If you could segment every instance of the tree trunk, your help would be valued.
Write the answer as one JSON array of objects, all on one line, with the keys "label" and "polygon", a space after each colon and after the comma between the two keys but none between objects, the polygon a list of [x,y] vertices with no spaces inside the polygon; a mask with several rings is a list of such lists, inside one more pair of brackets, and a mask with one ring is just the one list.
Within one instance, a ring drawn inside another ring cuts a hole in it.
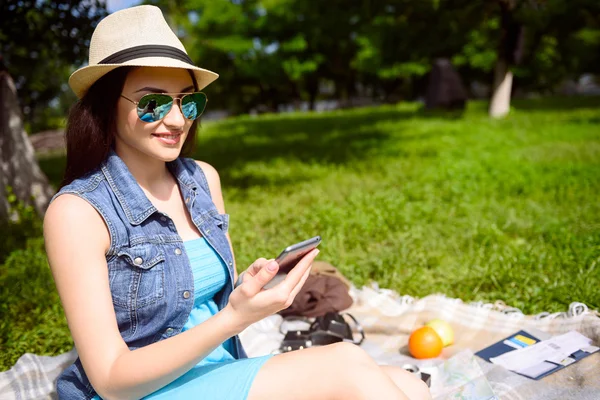
[{"label": "tree trunk", "polygon": [[498,50],[498,54],[494,74],[493,88],[489,111],[489,115],[494,118],[500,118],[505,116],[509,113],[513,76],[510,68],[513,64],[517,64],[522,57],[523,47],[523,29],[522,24],[517,21],[514,14],[517,4],[516,0],[498,0],[498,4],[500,8],[501,26],[501,35]]},{"label": "tree trunk", "polygon": [[8,72],[0,70],[0,221],[6,221],[10,216],[6,190],[6,186],[10,186],[18,199],[28,204],[33,205],[39,214],[43,215],[54,192],[40,168],[35,157],[33,148],[23,127],[23,120],[14,83]]},{"label": "tree trunk", "polygon": [[489,111],[489,115],[494,118],[500,118],[505,116],[509,113],[513,75],[509,68],[507,61],[503,59],[499,59],[496,63],[494,76],[493,91]]}]

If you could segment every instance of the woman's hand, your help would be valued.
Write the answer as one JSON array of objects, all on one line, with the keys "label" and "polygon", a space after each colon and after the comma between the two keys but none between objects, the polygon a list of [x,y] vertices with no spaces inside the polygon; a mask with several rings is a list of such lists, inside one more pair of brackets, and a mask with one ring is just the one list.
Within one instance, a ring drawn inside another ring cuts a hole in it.
[{"label": "woman's hand", "polygon": [[264,258],[259,258],[252,263],[245,271],[240,274],[238,281],[241,281],[241,283],[245,282],[251,278],[249,277],[255,277],[260,271],[264,267],[270,262],[275,259],[270,259],[268,260]]},{"label": "woman's hand", "polygon": [[227,305],[223,311],[231,315],[240,331],[244,329],[251,324],[290,306],[307,279],[314,259],[320,251],[315,249],[302,258],[294,268],[289,272],[284,280],[272,288],[265,290],[264,286],[273,279],[277,272],[279,267],[276,261],[262,258],[258,259],[245,271],[242,284],[237,287],[231,294]]}]

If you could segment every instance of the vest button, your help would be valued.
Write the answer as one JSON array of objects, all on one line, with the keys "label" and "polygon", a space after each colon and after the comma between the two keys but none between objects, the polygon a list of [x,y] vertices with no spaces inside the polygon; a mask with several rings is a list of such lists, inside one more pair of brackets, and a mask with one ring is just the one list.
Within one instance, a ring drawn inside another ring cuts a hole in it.
[{"label": "vest button", "polygon": [[188,299],[190,296],[190,292],[188,291],[184,291],[183,293],[183,297],[186,299]]},{"label": "vest button", "polygon": [[134,264],[139,266],[140,265],[143,263],[143,259],[140,257],[136,257],[134,260]]},{"label": "vest button", "polygon": [[171,335],[173,332],[174,331],[173,328],[170,327],[166,329],[166,333],[167,335]]},{"label": "vest button", "polygon": [[168,220],[167,219],[165,216],[161,216],[160,219],[160,220],[164,222]]},{"label": "vest button", "polygon": [[181,255],[182,253],[181,249],[177,248],[176,248],[174,252],[175,252],[176,255]]}]

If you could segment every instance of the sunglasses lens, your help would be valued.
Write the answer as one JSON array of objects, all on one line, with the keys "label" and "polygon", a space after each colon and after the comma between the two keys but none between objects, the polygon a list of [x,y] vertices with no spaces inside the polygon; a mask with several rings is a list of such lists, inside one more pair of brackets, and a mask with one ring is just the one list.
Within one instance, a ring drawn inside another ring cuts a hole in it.
[{"label": "sunglasses lens", "polygon": [[145,122],[155,122],[160,120],[168,114],[172,107],[173,103],[173,99],[171,96],[160,94],[148,94],[141,98],[137,107],[137,113],[140,119]]},{"label": "sunglasses lens", "polygon": [[181,106],[183,114],[187,119],[194,120],[201,116],[206,106],[207,98],[205,94],[200,92],[189,94],[184,96],[181,101]]}]

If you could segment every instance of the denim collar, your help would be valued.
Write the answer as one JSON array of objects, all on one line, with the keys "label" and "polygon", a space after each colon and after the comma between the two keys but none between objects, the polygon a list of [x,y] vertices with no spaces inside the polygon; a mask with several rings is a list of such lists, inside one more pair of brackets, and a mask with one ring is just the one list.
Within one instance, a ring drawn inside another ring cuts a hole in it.
[{"label": "denim collar", "polygon": [[[101,165],[101,169],[109,184],[116,196],[128,219],[132,225],[138,225],[145,221],[149,216],[158,211],[150,201],[128,169],[126,165],[113,149],[111,149],[106,159]],[[197,191],[197,184],[192,178],[188,171],[179,157],[175,160],[167,163],[167,167],[176,179],[181,190],[186,197],[188,191]]]}]

